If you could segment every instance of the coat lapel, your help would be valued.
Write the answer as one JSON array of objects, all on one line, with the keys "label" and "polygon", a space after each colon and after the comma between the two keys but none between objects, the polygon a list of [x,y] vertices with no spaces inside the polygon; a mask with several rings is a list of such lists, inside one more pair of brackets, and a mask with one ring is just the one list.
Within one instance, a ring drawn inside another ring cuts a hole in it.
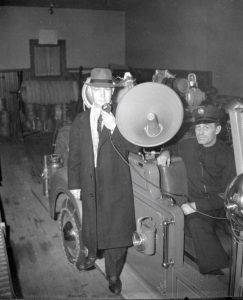
[{"label": "coat lapel", "polygon": [[[89,112],[85,115],[84,124],[82,125],[85,125],[81,127],[83,131],[85,131],[86,134],[81,134],[81,139],[83,142],[85,149],[86,153],[87,151],[87,156],[91,158],[91,159],[91,163],[94,164],[94,158],[93,145],[91,132],[90,121],[90,110],[87,111]],[[85,139],[84,141],[84,137],[86,137]],[[90,156],[89,154],[91,154],[91,157]]]},{"label": "coat lapel", "polygon": [[[87,154],[92,153],[92,162],[94,165],[94,157],[93,146],[91,130],[90,121],[90,110],[88,110],[88,112],[85,116],[84,122],[84,126],[80,127],[83,129],[81,130],[87,131],[87,133],[86,135],[82,135],[82,137],[85,136],[87,137],[87,140],[83,140],[83,144],[84,142],[87,153]],[[98,154],[102,146],[110,139],[109,137],[110,131],[104,126],[103,125],[103,129],[100,135],[99,143],[97,151],[97,156],[98,158]]]}]

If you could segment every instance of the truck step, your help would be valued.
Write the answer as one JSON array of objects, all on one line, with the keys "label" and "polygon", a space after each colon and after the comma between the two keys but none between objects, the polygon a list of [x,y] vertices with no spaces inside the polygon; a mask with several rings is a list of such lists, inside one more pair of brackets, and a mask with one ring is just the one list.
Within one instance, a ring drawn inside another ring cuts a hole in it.
[{"label": "truck step", "polygon": [[[125,264],[124,268],[121,275],[122,286],[122,290],[121,294],[124,299],[161,299],[161,294],[157,293],[134,272],[128,264]],[[104,258],[96,260],[96,263],[97,269],[98,267],[105,276],[105,267]]]}]

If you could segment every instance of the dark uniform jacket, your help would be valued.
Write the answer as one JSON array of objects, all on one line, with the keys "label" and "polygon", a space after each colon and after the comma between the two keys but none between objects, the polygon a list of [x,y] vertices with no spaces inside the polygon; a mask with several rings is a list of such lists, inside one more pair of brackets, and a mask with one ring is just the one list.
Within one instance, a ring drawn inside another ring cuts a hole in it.
[{"label": "dark uniform jacket", "polygon": [[236,174],[234,156],[232,148],[227,145],[222,141],[218,139],[215,145],[211,147],[204,147],[197,142],[196,138],[189,138],[179,142],[179,143],[173,146],[172,153],[182,157],[186,166],[188,181],[188,185],[189,201],[196,203],[196,206],[199,211],[206,211],[224,208],[224,200],[218,195],[225,192],[227,186]]},{"label": "dark uniform jacket", "polygon": [[100,138],[97,159],[97,168],[94,167],[94,159],[93,148],[90,124],[90,109],[77,115],[71,127],[69,145],[68,176],[68,185],[69,189],[81,189],[81,195],[83,210],[83,242],[89,248],[94,246],[90,244],[96,241],[98,249],[104,249],[120,247],[126,247],[132,245],[132,235],[135,229],[135,218],[133,194],[132,185],[129,167],[111,143],[111,139],[126,161],[130,150],[136,153],[139,149],[124,139],[116,127],[110,139],[109,131],[104,125]]}]

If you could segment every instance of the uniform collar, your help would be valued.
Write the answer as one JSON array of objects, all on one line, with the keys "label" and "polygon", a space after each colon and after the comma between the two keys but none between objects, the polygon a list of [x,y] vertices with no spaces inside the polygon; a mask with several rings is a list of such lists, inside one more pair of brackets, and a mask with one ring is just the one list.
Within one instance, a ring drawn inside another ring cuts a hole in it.
[{"label": "uniform collar", "polygon": [[219,141],[218,139],[217,139],[215,144],[209,147],[205,147],[203,146],[204,145],[198,144],[198,149],[201,151],[207,152],[211,152],[215,151],[218,147],[220,142]]}]

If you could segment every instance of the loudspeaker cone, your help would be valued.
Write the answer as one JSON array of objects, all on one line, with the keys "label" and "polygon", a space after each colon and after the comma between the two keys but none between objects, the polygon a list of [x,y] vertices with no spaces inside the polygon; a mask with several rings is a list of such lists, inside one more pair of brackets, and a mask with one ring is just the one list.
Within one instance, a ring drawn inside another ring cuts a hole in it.
[{"label": "loudspeaker cone", "polygon": [[159,124],[157,115],[153,113],[149,113],[147,116],[147,124],[144,128],[148,136],[152,137],[156,137],[157,136],[161,133],[162,129],[162,128],[161,124]]},{"label": "loudspeaker cone", "polygon": [[152,82],[146,82],[137,85],[128,91],[119,102],[116,113],[116,120],[118,128],[124,138],[136,145],[144,147],[152,147],[160,145],[170,140],[177,132],[181,126],[183,119],[184,112],[182,103],[178,95],[170,88],[164,84]]}]

